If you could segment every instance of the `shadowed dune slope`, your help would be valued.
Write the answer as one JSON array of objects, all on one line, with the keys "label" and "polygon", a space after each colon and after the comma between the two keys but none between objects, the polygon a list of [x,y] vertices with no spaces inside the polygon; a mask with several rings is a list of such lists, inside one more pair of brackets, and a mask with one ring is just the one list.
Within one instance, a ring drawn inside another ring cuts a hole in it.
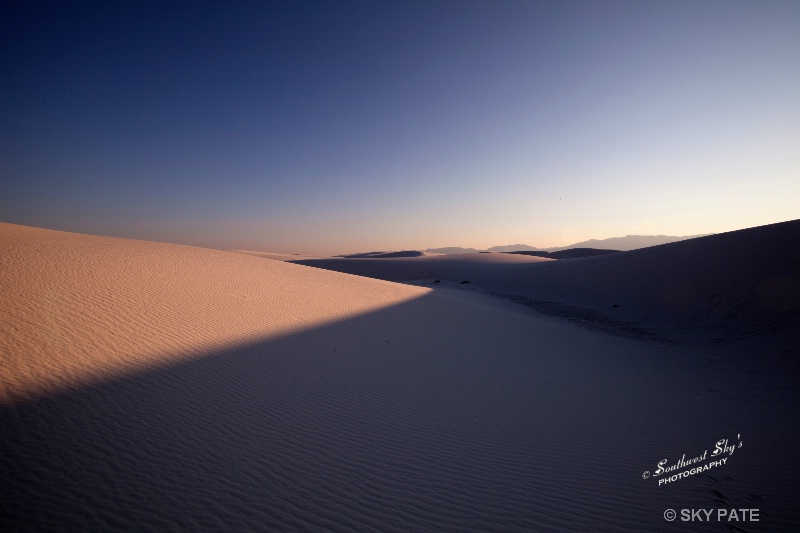
[{"label": "shadowed dune slope", "polygon": [[[662,519],[663,509],[726,506],[761,508],[761,522],[748,531],[793,531],[799,517],[790,494],[800,472],[795,455],[797,404],[788,393],[756,389],[743,378],[728,381],[727,365],[712,373],[686,354],[502,310],[509,303],[468,292],[442,291],[338,322],[236,346],[193,352],[192,356],[10,406],[0,406],[0,528],[4,531],[472,531],[682,531]],[[722,469],[660,487],[656,478],[642,479],[662,459],[702,452],[724,437],[735,441],[739,433],[745,444]]]},{"label": "shadowed dune slope", "polygon": [[628,252],[564,261],[551,261],[530,257],[536,263],[511,263],[498,258],[526,256],[507,254],[479,254],[433,258],[378,260],[363,262],[329,260],[299,261],[303,264],[393,281],[422,282],[437,279],[454,283],[469,281],[470,287],[536,301],[545,301],[589,309],[666,332],[729,342],[765,333],[786,347],[796,343],[800,329],[800,254],[796,245],[800,240],[800,221],[787,222],[682,241]]}]

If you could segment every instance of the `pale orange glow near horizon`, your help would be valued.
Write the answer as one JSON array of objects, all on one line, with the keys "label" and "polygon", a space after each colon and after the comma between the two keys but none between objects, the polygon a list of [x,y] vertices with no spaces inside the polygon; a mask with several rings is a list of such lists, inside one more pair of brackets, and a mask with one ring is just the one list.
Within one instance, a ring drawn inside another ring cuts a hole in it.
[{"label": "pale orange glow near horizon", "polygon": [[205,246],[316,255],[457,246],[479,248],[520,243],[543,248],[634,234],[683,236],[724,232],[800,218],[800,2],[625,2],[609,1],[601,6],[591,2],[476,2],[362,5],[325,7],[325,15],[299,4],[196,5],[192,20],[166,10],[163,19],[133,15],[125,25],[113,6],[38,12],[22,3],[9,11],[9,46],[0,47],[9,96],[0,100],[1,130],[9,141],[0,147],[0,220],[67,231]]}]

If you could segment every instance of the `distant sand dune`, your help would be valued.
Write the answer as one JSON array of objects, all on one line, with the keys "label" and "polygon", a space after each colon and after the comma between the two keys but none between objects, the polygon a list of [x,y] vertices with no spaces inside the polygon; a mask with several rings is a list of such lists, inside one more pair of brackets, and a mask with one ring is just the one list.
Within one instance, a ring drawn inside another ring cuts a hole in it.
[{"label": "distant sand dune", "polygon": [[[470,285],[492,293],[509,295],[543,309],[542,303],[554,303],[593,310],[611,318],[623,319],[668,333],[724,341],[739,340],[755,334],[773,335],[785,346],[800,340],[800,256],[796,251],[800,238],[800,220],[777,224],[693,239],[632,251],[567,261],[555,261],[515,254],[470,254],[416,259],[358,262],[329,259],[297,261],[302,264],[387,280],[407,282],[429,282],[434,278],[455,283],[469,279]],[[510,263],[509,257],[531,259],[530,263]]]},{"label": "distant sand dune", "polygon": [[384,252],[374,252],[350,254],[339,256],[337,257],[352,258],[385,258],[408,257],[419,257],[431,255],[439,255],[427,252],[415,250],[405,250],[407,251]]},{"label": "distant sand dune", "polygon": [[572,248],[553,252],[541,251],[519,251],[503,252],[506,253],[546,257],[554,259],[572,259],[596,256],[619,252],[620,250],[601,249],[589,248]]}]

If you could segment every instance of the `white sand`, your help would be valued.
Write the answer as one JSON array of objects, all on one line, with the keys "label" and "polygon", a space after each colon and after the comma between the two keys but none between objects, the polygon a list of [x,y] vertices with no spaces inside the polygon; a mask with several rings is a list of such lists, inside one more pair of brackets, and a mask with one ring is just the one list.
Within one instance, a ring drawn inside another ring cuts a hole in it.
[{"label": "white sand", "polygon": [[293,261],[313,259],[318,259],[321,257],[298,254],[276,253],[245,250],[229,250],[232,252],[275,260],[280,261]]},{"label": "white sand", "polygon": [[[518,303],[458,288],[463,259],[420,257],[415,268],[444,269],[456,277],[425,287],[398,284],[239,254],[164,244],[87,236],[0,224],[1,337],[0,475],[5,488],[0,501],[0,525],[9,531],[85,530],[268,531],[686,531],[687,523],[664,521],[665,508],[761,508],[760,523],[732,523],[746,531],[795,531],[800,515],[793,496],[800,470],[794,447],[799,423],[796,365],[785,359],[786,372],[751,373],[759,340],[782,328],[748,333],[748,340],[714,348],[630,338],[539,315]],[[655,478],[641,479],[664,457],[672,462],[739,435],[743,443],[721,468],[659,487]],[[476,286],[507,291],[514,269],[559,266],[535,257],[481,255],[468,268]],[[384,266],[383,277],[395,276],[411,259],[338,260]],[[673,326],[657,329],[667,334],[680,324],[673,311],[655,311]],[[770,268],[788,277],[777,254],[761,248],[759,255],[778,262]],[[621,273],[614,282],[621,295],[636,281]],[[585,302],[601,302],[605,293],[597,289]]]},{"label": "white sand", "polygon": [[47,392],[75,383],[194,356],[197,350],[213,350],[294,333],[424,296],[428,290],[308,269],[229,253],[175,245],[79,235],[4,224],[0,226],[0,271],[2,275],[2,346],[0,402]]},{"label": "white sand", "polygon": [[[469,288],[540,302],[549,302],[591,310],[613,320],[633,323],[671,337],[730,342],[761,334],[771,335],[783,344],[800,345],[800,306],[800,221],[788,222],[694,239],[622,253],[579,259],[553,261],[543,258],[494,253],[454,255],[437,258],[371,259],[322,259],[297,261],[302,264],[386,280],[424,284],[439,278],[444,285],[469,281]],[[759,335],[758,342],[766,340]],[[533,306],[545,310],[546,306]]]}]

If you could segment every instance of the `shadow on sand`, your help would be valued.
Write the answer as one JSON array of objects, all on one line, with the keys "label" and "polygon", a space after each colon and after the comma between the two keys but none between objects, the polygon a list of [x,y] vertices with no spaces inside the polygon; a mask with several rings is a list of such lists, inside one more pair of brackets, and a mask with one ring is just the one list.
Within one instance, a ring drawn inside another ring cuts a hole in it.
[{"label": "shadow on sand", "polygon": [[[712,489],[737,505],[746,503],[727,490],[737,484],[707,478],[681,482],[667,492],[641,480],[640,472],[659,459],[665,445],[679,456],[731,429],[730,405],[686,414],[699,401],[676,395],[673,404],[653,403],[634,381],[628,391],[622,384],[630,375],[604,382],[594,372],[575,370],[564,383],[544,381],[548,365],[572,365],[569,353],[551,355],[533,346],[510,351],[485,331],[460,330],[461,339],[447,338],[457,330],[436,324],[446,310],[429,313],[430,296],[292,335],[198,355],[193,359],[0,409],[0,476],[3,487],[0,523],[5,531],[172,530],[260,531],[319,530],[441,531],[450,530],[659,530],[668,527],[659,513],[678,504],[711,507]],[[754,412],[747,415],[748,436],[769,430],[771,422]],[[766,506],[760,487],[749,486],[742,492],[754,497],[749,506]],[[765,524],[778,531],[798,514]],[[760,485],[771,484],[770,470],[764,470]],[[732,468],[719,479],[739,471]]]}]

